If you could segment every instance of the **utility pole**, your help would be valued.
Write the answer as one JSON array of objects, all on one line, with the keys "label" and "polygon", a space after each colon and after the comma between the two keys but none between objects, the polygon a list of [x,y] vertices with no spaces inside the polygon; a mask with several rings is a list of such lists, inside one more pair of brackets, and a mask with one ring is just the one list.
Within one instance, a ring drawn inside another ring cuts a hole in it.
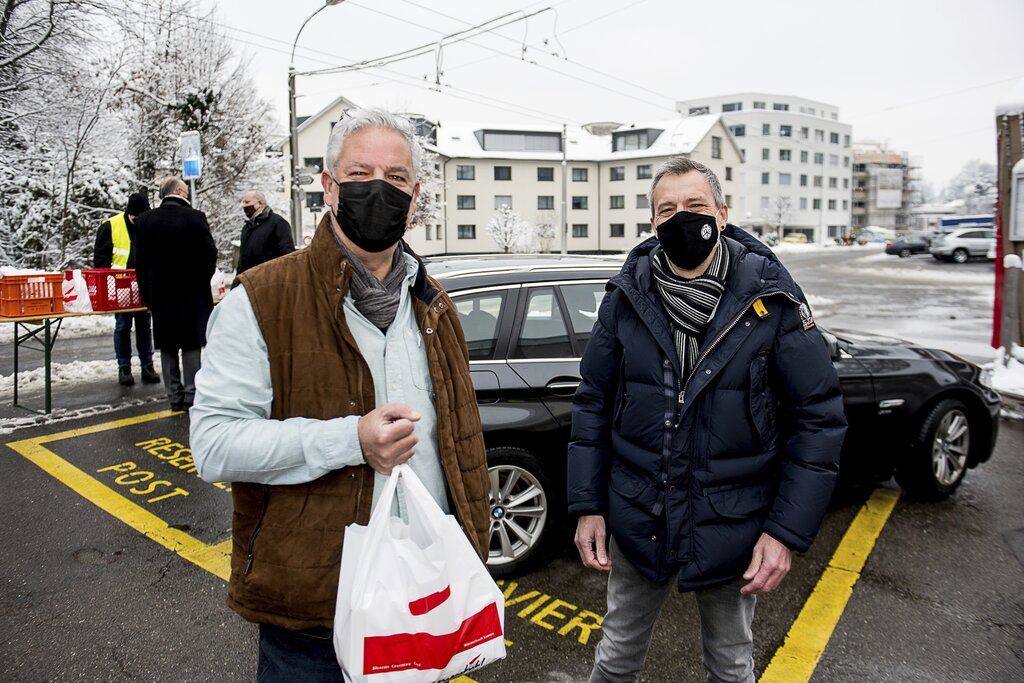
[{"label": "utility pole", "polygon": [[[997,246],[995,276],[995,303],[993,313],[993,327],[992,346],[1019,344],[1024,336],[1024,298],[1021,291],[1021,280],[1019,268],[1005,268],[1007,264],[1020,263],[1019,258],[1024,250],[1024,231],[1020,228],[1024,219],[1024,196],[1014,190],[1024,190],[1024,182],[1019,181],[1024,175],[1024,169],[1020,163],[1024,158],[1024,106],[1010,105],[999,108],[996,118],[998,191],[997,208]],[[1005,258],[1016,255],[1018,260]],[[1004,325],[1012,329],[1003,330]]]},{"label": "utility pole", "polygon": [[567,254],[568,223],[567,208],[567,175],[568,171],[567,162],[567,124],[563,124],[563,130],[561,139],[562,151],[562,185],[561,208],[562,221],[561,234],[561,254]]}]

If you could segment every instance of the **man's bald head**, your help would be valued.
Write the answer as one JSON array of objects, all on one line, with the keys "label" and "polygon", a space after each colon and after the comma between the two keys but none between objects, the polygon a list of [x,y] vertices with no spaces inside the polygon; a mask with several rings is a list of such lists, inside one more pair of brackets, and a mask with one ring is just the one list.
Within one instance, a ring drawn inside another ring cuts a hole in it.
[{"label": "man's bald head", "polygon": [[172,176],[162,179],[159,185],[159,198],[163,199],[168,196],[175,195],[187,199],[188,197],[188,186],[179,178]]}]

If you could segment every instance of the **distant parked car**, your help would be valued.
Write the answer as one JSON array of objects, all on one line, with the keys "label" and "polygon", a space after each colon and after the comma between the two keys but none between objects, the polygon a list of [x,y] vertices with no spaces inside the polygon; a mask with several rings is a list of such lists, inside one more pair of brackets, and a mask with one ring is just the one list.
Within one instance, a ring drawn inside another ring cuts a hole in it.
[{"label": "distant parked car", "polygon": [[931,243],[927,237],[920,235],[906,235],[898,237],[894,240],[886,242],[885,253],[905,258],[915,254],[927,254]]},{"label": "distant parked car", "polygon": [[799,244],[805,244],[809,242],[806,234],[801,232],[790,232],[784,236],[783,241],[784,243]]},{"label": "distant parked car", "polygon": [[961,228],[935,240],[930,247],[930,252],[937,260],[953,261],[957,263],[965,263],[971,258],[985,258],[995,243],[995,233],[993,228]]},{"label": "distant parked car", "polygon": [[[445,286],[460,317],[469,351],[470,368],[482,420],[490,475],[491,522],[488,567],[494,577],[518,574],[545,564],[566,539],[566,463],[572,398],[580,381],[579,365],[609,279],[619,271],[623,259],[606,257],[521,255],[428,258],[427,270]],[[839,480],[846,486],[884,480],[894,474],[903,489],[923,497],[943,497],[956,489],[967,470],[989,459],[997,436],[999,397],[989,388],[978,366],[942,351],[922,348],[897,339],[865,336],[821,329],[840,380],[849,427],[842,455]]]}]

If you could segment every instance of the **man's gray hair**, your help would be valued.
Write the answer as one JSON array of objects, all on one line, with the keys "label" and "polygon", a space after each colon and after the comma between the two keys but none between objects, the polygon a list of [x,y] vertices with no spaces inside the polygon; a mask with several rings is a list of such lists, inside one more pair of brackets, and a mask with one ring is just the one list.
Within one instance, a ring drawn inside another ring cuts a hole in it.
[{"label": "man's gray hair", "polygon": [[412,183],[418,179],[420,166],[420,147],[415,139],[413,125],[406,118],[375,107],[370,107],[349,111],[333,128],[329,138],[324,159],[324,169],[333,175],[335,171],[335,166],[345,140],[356,131],[368,128],[379,128],[393,130],[401,134],[407,142],[412,162]]},{"label": "man's gray hair", "polygon": [[182,180],[174,176],[170,176],[160,180],[158,195],[161,200],[170,195],[175,193],[179,187],[184,187],[187,192],[187,187]]},{"label": "man's gray hair", "polygon": [[261,192],[257,190],[250,190],[245,192],[243,196],[243,201],[246,196],[251,195],[259,202],[265,205],[268,204],[265,195]]},{"label": "man's gray hair", "polygon": [[648,194],[648,200],[653,217],[655,213],[654,194],[657,184],[666,176],[681,175],[692,171],[696,171],[704,175],[708,182],[712,192],[716,210],[721,208],[725,203],[724,197],[720,182],[714,172],[706,166],[685,156],[676,156],[663,163],[659,168],[653,179]]}]

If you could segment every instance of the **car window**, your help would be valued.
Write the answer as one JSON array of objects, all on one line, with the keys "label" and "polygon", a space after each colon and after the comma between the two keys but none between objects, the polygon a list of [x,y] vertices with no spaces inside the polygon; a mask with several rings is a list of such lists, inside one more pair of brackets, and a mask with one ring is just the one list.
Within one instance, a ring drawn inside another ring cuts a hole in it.
[{"label": "car window", "polygon": [[969,231],[960,235],[961,238],[968,239],[975,239],[983,237],[983,233],[980,231]]},{"label": "car window", "polygon": [[564,284],[560,287],[573,329],[578,354],[581,355],[585,349],[595,322],[597,318],[597,312],[605,291],[605,285],[602,281],[597,283]]},{"label": "car window", "polygon": [[490,291],[464,295],[453,298],[467,342],[470,360],[492,360],[497,340],[497,327],[506,293],[505,291]]},{"label": "car window", "polygon": [[542,358],[572,358],[572,350],[561,309],[552,287],[541,288],[529,288],[519,338],[513,357],[521,359]]}]

